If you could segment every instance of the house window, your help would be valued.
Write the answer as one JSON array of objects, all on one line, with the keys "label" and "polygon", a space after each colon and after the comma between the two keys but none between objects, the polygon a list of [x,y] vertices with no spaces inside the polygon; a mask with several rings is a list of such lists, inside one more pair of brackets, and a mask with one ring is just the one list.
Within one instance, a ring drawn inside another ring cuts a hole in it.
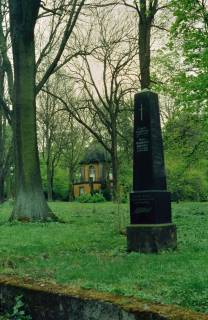
[{"label": "house window", "polygon": [[96,170],[94,166],[92,165],[90,166],[89,167],[89,178],[91,178],[94,182],[96,178]]},{"label": "house window", "polygon": [[80,169],[80,181],[84,181],[84,177],[85,173],[84,175],[85,171],[84,173],[84,167],[83,165]]},{"label": "house window", "polygon": [[84,193],[84,189],[85,188],[81,187],[79,189],[79,195],[85,194]]}]

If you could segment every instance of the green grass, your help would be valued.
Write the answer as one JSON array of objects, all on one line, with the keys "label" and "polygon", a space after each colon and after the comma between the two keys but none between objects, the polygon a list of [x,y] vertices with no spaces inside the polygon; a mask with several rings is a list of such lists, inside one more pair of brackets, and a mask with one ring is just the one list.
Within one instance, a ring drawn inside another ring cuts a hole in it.
[{"label": "green grass", "polygon": [[110,203],[89,204],[53,202],[49,204],[57,216],[64,220],[67,224],[57,223],[50,223],[46,224],[34,223],[24,224],[7,222],[11,208],[11,202],[0,206],[0,274],[9,275],[28,276],[34,279],[54,282],[87,289],[91,288],[122,295],[133,296],[151,301],[184,306],[199,311],[208,313],[208,203],[189,203],[173,204],[173,211],[174,221],[177,225],[178,241],[178,249],[173,252],[164,252],[157,254],[126,253],[126,238],[118,233],[119,224],[128,225],[128,205],[124,204],[120,205],[118,215],[118,206]]}]

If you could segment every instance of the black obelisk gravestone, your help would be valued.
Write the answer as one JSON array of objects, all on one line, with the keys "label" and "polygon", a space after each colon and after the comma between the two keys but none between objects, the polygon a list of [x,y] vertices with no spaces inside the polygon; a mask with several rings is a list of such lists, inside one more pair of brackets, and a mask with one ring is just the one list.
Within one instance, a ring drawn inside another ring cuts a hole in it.
[{"label": "black obelisk gravestone", "polygon": [[128,251],[153,252],[157,252],[163,249],[172,248],[176,248],[176,229],[175,225],[171,223],[171,197],[169,192],[167,192],[162,140],[159,109],[158,94],[145,90],[140,93],[135,95],[134,124],[133,165],[133,191],[130,195],[130,217],[131,225],[127,227],[127,233]]}]

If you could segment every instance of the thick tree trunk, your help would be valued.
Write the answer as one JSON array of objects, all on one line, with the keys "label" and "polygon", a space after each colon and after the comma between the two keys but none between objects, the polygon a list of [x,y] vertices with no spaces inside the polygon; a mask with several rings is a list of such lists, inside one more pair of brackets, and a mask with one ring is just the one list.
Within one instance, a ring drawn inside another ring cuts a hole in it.
[{"label": "thick tree trunk", "polygon": [[[4,166],[4,145],[5,141],[4,140],[3,119],[2,111],[2,107],[0,105],[0,202],[1,204],[4,200],[4,180],[3,176]],[[0,67],[0,96],[3,96],[4,90],[4,72],[1,64]]]},{"label": "thick tree trunk", "polygon": [[3,180],[4,182],[3,176],[3,172],[4,170],[3,165],[4,167],[3,158],[3,148],[4,150],[3,143],[4,143],[3,138],[3,128],[2,119],[3,121],[1,110],[0,108],[0,158],[1,156],[0,161],[0,202],[3,202],[4,200],[4,185]]},{"label": "thick tree trunk", "polygon": [[140,18],[139,23],[139,53],[140,69],[141,89],[150,88],[150,48],[151,28],[151,23],[148,18],[143,17],[145,18]]},{"label": "thick tree trunk", "polygon": [[9,2],[12,43],[14,66],[14,77],[15,81],[14,88],[14,125],[13,123],[15,146],[15,163],[16,185],[16,195],[15,204],[11,218],[14,219],[29,221],[44,220],[50,220],[55,218],[48,206],[43,193],[41,181],[37,144],[36,123],[35,88],[35,59],[34,36],[34,28],[40,4],[40,0],[10,0]]}]

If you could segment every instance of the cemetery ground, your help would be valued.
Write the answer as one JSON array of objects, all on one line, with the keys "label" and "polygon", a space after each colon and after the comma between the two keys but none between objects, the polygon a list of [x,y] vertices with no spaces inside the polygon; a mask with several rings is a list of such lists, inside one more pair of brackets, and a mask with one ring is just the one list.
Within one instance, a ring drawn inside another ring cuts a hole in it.
[{"label": "cemetery ground", "polygon": [[126,253],[126,236],[121,232],[129,222],[129,209],[127,204],[98,203],[90,204],[55,202],[49,203],[55,214],[66,223],[33,223],[7,222],[12,208],[12,203],[8,202],[0,206],[0,271],[1,275],[29,278],[46,283],[55,283],[88,290],[93,289],[103,292],[109,292],[116,295],[132,296],[149,301],[170,304],[175,304],[201,312],[208,313],[208,256],[207,252],[208,244],[207,230],[208,222],[208,203],[185,203],[173,204],[173,222],[177,224],[178,249],[172,252],[168,251],[157,254]]}]

